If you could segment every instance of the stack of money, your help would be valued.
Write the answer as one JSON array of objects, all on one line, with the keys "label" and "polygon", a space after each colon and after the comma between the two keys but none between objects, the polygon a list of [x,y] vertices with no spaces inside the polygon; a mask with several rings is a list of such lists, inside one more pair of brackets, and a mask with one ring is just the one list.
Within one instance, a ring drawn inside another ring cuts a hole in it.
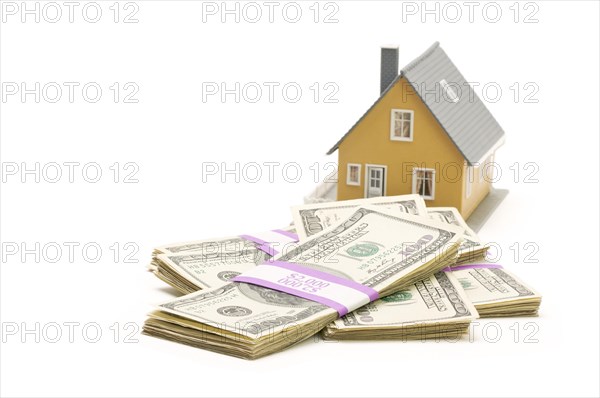
[{"label": "stack of money", "polygon": [[[154,249],[152,260],[148,268],[155,276],[184,294],[216,286],[263,262],[271,257],[271,253],[261,250],[255,240],[247,239],[252,236],[266,237],[264,233],[250,235],[244,235],[163,245]],[[302,228],[298,233],[299,238],[303,240],[336,224],[350,215],[360,205],[369,205],[380,206],[391,211],[416,215],[425,215],[427,212],[424,200],[418,195],[401,195],[399,196],[383,197],[308,205],[294,207],[292,211],[294,218]],[[294,227],[287,227],[276,230],[279,235],[270,234],[269,248],[279,251],[285,249],[285,236],[291,237],[297,233]]]},{"label": "stack of money", "polygon": [[[191,242],[163,246],[155,250],[150,268],[158,277],[185,294],[209,288],[208,296],[191,295],[165,304],[151,314],[143,330],[147,334],[245,358],[256,358],[284,348],[317,332],[323,327],[322,334],[325,339],[396,339],[457,338],[468,330],[469,323],[480,313],[482,317],[536,315],[542,297],[499,266],[486,264],[472,264],[461,266],[448,262],[452,267],[426,277],[403,289],[327,323],[326,307],[300,297],[250,284],[230,281],[270,259],[278,251],[265,242],[247,235],[226,238]],[[465,232],[454,261],[460,263],[476,261],[483,257],[487,249],[454,208],[427,208],[419,195],[400,196],[307,205],[292,208],[292,214],[297,227],[298,238],[302,243],[323,234],[325,230],[334,229],[360,207],[402,218],[402,213],[416,215],[456,226]],[[215,308],[221,301],[230,302],[244,296],[251,299],[253,306],[232,305]],[[310,267],[323,269],[351,280],[357,276],[344,274],[330,266],[320,267],[314,260]],[[360,245],[354,252],[370,258],[372,249]],[[222,321],[231,317],[240,317],[234,328]],[[290,334],[294,336],[291,342],[281,344],[281,334],[289,341]],[[295,232],[289,228],[282,233],[286,234]],[[295,262],[303,256],[292,256]],[[285,308],[297,308],[286,313]]]},{"label": "stack of money", "polygon": [[340,201],[323,203],[318,203],[295,206],[291,208],[293,222],[300,241],[302,242],[310,237],[336,225],[353,213],[358,206],[374,206],[396,211],[397,212],[420,216],[427,216],[427,209],[424,200],[420,195],[413,194],[409,195],[404,195]]},{"label": "stack of money", "polygon": [[433,219],[461,227],[465,230],[464,240],[459,251],[459,257],[456,264],[477,262],[484,259],[489,248],[489,245],[483,244],[477,235],[467,224],[457,209],[453,207],[431,207],[427,209],[428,215]]},{"label": "stack of money", "polygon": [[[294,243],[298,240],[293,227],[287,227],[281,229],[249,235],[241,235],[237,236],[172,244],[159,247],[154,249],[152,261],[148,268],[156,276],[182,293],[186,294],[217,285],[218,281],[225,282],[247,269],[265,261],[278,251],[285,249],[286,245]],[[213,269],[218,269],[219,273],[211,273]]]},{"label": "stack of money", "polygon": [[[323,331],[323,337],[329,339],[401,339],[456,338],[468,331],[468,326],[473,319],[477,318],[478,314],[468,297],[452,273],[443,272],[418,282],[409,288],[398,292],[369,304],[329,324]],[[189,284],[191,292],[215,287],[221,285],[257,265],[252,261],[226,261],[219,263],[206,262],[202,257],[196,260],[195,255],[161,255],[173,270]]]},{"label": "stack of money", "polygon": [[170,285],[183,294],[187,294],[219,285],[226,282],[245,271],[267,260],[270,256],[262,251],[254,249],[243,250],[245,251],[214,254],[207,254],[203,252],[193,252],[181,254],[157,254],[153,260],[149,268],[158,278]]},{"label": "stack of money", "polygon": [[453,274],[461,284],[468,298],[474,304],[481,318],[494,317],[537,316],[541,301],[541,296],[511,273],[497,264],[481,263],[452,267]]},{"label": "stack of money", "polygon": [[485,258],[489,245],[483,244],[475,232],[466,223],[456,208],[452,207],[435,207],[427,208],[421,196],[417,195],[403,195],[392,197],[383,197],[324,203],[310,204],[292,207],[292,216],[301,242],[313,235],[331,227],[349,214],[358,206],[370,205],[381,206],[388,209],[415,215],[428,216],[432,219],[457,226],[465,230],[463,243],[459,251],[458,264],[480,261]]},{"label": "stack of money", "polygon": [[[350,282],[357,283],[382,298],[402,290],[455,263],[462,240],[463,228],[408,214],[392,214],[384,208],[360,207],[338,224],[306,240],[287,253],[280,253],[266,264],[254,268],[279,266],[292,264]],[[239,282],[244,273],[232,282],[223,284],[215,288],[193,293],[160,305],[158,310],[150,314],[144,326],[144,333],[150,335],[243,358],[253,359],[284,349],[313,335],[348,311],[343,312],[344,306],[327,305],[292,294],[251,283]],[[293,274],[285,278],[294,278]]]},{"label": "stack of money", "polygon": [[455,340],[468,331],[471,321],[478,317],[477,311],[451,272],[439,272],[418,282],[409,288],[398,292],[369,304],[332,322],[323,330],[322,334],[325,339],[344,340],[359,340],[366,339],[373,340],[384,339],[419,340],[433,338],[437,339],[441,338]]}]

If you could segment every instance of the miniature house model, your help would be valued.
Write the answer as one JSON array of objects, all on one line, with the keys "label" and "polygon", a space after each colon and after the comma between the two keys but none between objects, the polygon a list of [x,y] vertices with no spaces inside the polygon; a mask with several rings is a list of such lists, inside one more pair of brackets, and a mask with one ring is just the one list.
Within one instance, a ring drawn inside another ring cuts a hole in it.
[{"label": "miniature house model", "polygon": [[504,131],[437,42],[398,73],[398,48],[381,48],[381,85],[379,98],[341,139],[329,150],[328,155],[338,150],[338,168],[337,200],[415,193],[420,194],[429,206],[455,206],[466,219],[490,192],[493,169],[491,165],[496,150],[504,142]]}]

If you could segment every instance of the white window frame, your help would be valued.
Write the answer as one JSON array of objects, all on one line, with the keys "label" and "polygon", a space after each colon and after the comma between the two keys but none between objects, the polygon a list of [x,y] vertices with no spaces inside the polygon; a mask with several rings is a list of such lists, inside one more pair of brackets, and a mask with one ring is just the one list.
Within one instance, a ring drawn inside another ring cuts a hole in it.
[{"label": "white window frame", "polygon": [[475,176],[474,170],[474,166],[468,166],[467,164],[466,181],[465,179],[466,187],[465,191],[466,197],[466,198],[470,198],[472,194],[472,188],[474,181],[474,174]]},{"label": "white window frame", "polygon": [[449,85],[445,79],[440,80],[440,84],[445,91],[446,93],[445,99],[447,99],[452,102],[455,103],[459,101],[459,99],[458,95],[453,88]]},{"label": "white window frame", "polygon": [[[348,163],[347,166],[347,175],[346,184],[352,186],[360,186],[361,184],[361,164],[352,163]],[[357,172],[357,181],[352,181],[351,178],[351,168],[353,167],[357,167],[358,171]]]},{"label": "white window frame", "polygon": [[381,196],[387,196],[387,182],[388,172],[387,167],[386,165],[374,164],[365,164],[365,171],[364,182],[365,180],[364,189],[364,198],[368,198],[369,181],[368,171],[369,173],[369,167],[377,167],[382,168],[384,169],[383,184],[383,195]]},{"label": "white window frame", "polygon": [[[390,140],[395,141],[413,142],[414,132],[414,111],[405,109],[392,109],[390,119]],[[410,135],[408,138],[400,137],[396,137],[394,133],[395,133],[395,112],[409,113],[411,115],[410,120],[410,130],[409,128]]]},{"label": "white window frame", "polygon": [[[436,182],[435,178],[436,170],[429,168],[413,168],[412,175],[412,193],[421,195],[422,198],[426,200],[435,200],[435,190]],[[432,173],[432,187],[430,196],[425,196],[420,194],[417,190],[417,171],[428,171]]]}]

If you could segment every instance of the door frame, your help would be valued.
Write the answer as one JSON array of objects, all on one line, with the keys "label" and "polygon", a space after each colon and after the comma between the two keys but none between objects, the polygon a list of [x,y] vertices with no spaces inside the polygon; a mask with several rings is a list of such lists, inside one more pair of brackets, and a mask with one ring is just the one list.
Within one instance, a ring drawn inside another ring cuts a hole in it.
[{"label": "door frame", "polygon": [[375,167],[382,168],[383,170],[383,177],[382,181],[383,185],[383,192],[382,196],[387,196],[387,167],[386,165],[374,164],[367,164],[369,163],[365,164],[365,174],[364,179],[365,183],[364,194],[364,198],[368,198],[368,190],[370,181],[369,170],[370,167]]}]

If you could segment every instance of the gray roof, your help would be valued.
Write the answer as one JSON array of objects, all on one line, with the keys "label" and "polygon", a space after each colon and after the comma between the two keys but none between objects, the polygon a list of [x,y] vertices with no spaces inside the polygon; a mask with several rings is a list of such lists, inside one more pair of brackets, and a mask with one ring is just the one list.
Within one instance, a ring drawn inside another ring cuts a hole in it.
[{"label": "gray roof", "polygon": [[[408,81],[470,165],[477,162],[504,138],[504,131],[468,83],[437,42],[436,42],[420,56],[404,67],[396,78],[381,95],[378,99],[327,154],[333,153],[341,143],[376,105],[387,92],[403,77]],[[458,96],[460,100],[452,102],[440,84],[440,80],[445,80]]]}]

